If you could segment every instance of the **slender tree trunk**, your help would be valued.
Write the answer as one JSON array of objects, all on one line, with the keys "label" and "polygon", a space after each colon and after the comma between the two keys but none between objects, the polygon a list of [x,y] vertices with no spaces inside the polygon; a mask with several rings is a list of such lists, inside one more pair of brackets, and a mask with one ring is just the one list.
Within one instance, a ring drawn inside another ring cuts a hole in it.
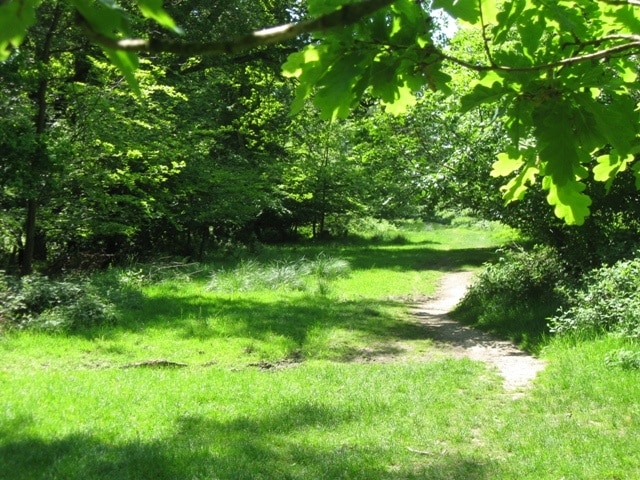
[{"label": "slender tree trunk", "polygon": [[321,212],[320,211],[319,230],[319,234],[321,237],[324,236],[325,232],[325,212],[324,205]]},{"label": "slender tree trunk", "polygon": [[35,245],[37,208],[37,202],[34,198],[27,199],[25,229],[25,242],[23,254],[21,260],[20,270],[23,275],[26,275],[32,272],[33,266],[33,261]]},{"label": "slender tree trunk", "polygon": [[[43,69],[34,98],[36,106],[36,112],[34,120],[37,140],[39,142],[35,157],[31,161],[33,175],[37,177],[41,174],[42,168],[45,168],[47,152],[44,137],[47,127],[47,93],[49,85],[47,72]],[[39,189],[38,178],[35,178],[26,200],[26,216],[24,229],[25,237],[25,244],[20,266],[20,270],[23,275],[31,273],[33,269],[33,261],[36,241],[38,208],[39,204],[38,195]],[[40,49],[37,54],[36,59],[44,68],[49,65],[52,55],[51,51],[53,39],[63,11],[61,4],[57,2],[52,13],[51,20]]]},{"label": "slender tree trunk", "polygon": [[[38,210],[37,187],[37,178],[29,193],[26,203],[26,217],[24,229],[25,235],[25,243],[20,270],[23,275],[32,273],[37,230],[37,216]],[[40,143],[36,151],[36,155],[31,161],[32,171],[35,176],[40,175],[41,165],[45,160],[46,148],[43,142],[43,135],[46,130],[47,103],[46,98],[48,83],[46,79],[42,79],[39,83],[35,98],[36,106],[36,111],[35,122],[37,138]]]}]

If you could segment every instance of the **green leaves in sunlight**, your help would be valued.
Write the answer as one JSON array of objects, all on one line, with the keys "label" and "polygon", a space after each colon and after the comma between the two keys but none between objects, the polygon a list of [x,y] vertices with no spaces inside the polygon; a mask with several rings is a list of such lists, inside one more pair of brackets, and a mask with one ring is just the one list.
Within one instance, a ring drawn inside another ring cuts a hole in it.
[{"label": "green leaves in sunlight", "polygon": [[161,0],[137,0],[138,7],[144,16],[155,21],[160,25],[178,34],[182,34],[183,30],[176,24],[174,20],[162,7],[163,1]]},{"label": "green leaves in sunlight", "polygon": [[[638,68],[640,17],[639,1],[441,0],[426,2],[411,0],[321,0],[258,3],[268,16],[258,21],[232,25],[213,41],[185,42],[153,37],[156,33],[138,33],[130,25],[140,26],[146,18],[179,35],[182,30],[163,6],[163,0],[136,0],[121,5],[114,0],[62,0],[54,5],[74,8],[83,20],[79,22],[89,40],[100,46],[138,94],[138,53],[150,54],[151,62],[161,62],[162,52],[192,57],[196,55],[226,55],[293,40],[301,49],[289,55],[281,70],[284,76],[295,81],[295,93],[291,113],[301,112],[309,100],[318,109],[322,120],[344,119],[361,104],[363,97],[376,99],[386,112],[397,116],[406,112],[431,91],[450,96],[454,84],[461,92],[460,111],[466,112],[491,106],[495,112],[491,122],[500,122],[510,143],[507,157],[499,156],[492,175],[510,177],[503,190],[507,201],[520,199],[539,176],[556,213],[568,223],[581,224],[589,214],[588,183],[594,180],[610,186],[617,174],[628,168],[639,173],[632,160],[640,153],[640,122]],[[0,60],[6,60],[23,40],[28,28],[34,25],[39,0],[0,0]],[[190,38],[209,38],[204,32],[215,30],[218,15],[200,14],[199,8],[174,4],[171,9],[188,25],[205,22],[201,32],[190,31]]]},{"label": "green leaves in sunlight", "polygon": [[633,161],[634,159],[633,155],[629,154],[623,157],[619,155],[616,150],[612,150],[609,154],[602,155],[597,158],[597,165],[593,167],[594,180],[606,183],[608,189],[610,188],[614,178],[618,173],[626,170],[629,163]]},{"label": "green leaves in sunlight", "polygon": [[[390,113],[400,114],[415,103],[415,94],[426,82],[436,88],[445,88],[450,77],[436,69],[416,68],[416,63],[422,61],[426,64],[430,57],[430,27],[428,15],[419,5],[408,0],[400,0],[392,5],[389,10],[378,12],[368,21],[361,21],[351,28],[327,35],[322,35],[322,43],[309,45],[301,51],[290,55],[283,67],[283,75],[299,80],[292,109],[293,114],[299,112],[307,99],[311,98],[324,119],[345,118],[368,89],[380,99]],[[400,48],[391,48],[397,44]],[[438,63],[434,57],[433,62]]]},{"label": "green leaves in sunlight", "polygon": [[135,74],[138,67],[138,56],[130,52],[108,49],[104,49],[104,53],[114,66],[118,68],[125,78],[127,82],[134,92],[138,95],[141,93],[139,84]]},{"label": "green leaves in sunlight", "polygon": [[524,162],[520,157],[516,158],[512,158],[505,152],[498,154],[498,160],[492,165],[492,169],[491,176],[497,177],[506,176],[510,175],[517,170],[522,166]]},{"label": "green leaves in sunlight", "polygon": [[483,104],[497,102],[504,99],[507,96],[513,93],[509,87],[504,85],[504,80],[501,76],[494,72],[488,72],[482,76],[480,80],[474,82],[472,90],[461,98],[461,110],[465,113],[478,107]]},{"label": "green leaves in sunlight", "polygon": [[589,207],[591,203],[590,197],[583,193],[587,185],[575,180],[571,180],[561,184],[555,183],[553,177],[547,176],[543,180],[542,184],[543,188],[549,191],[547,198],[548,202],[555,207],[554,212],[557,217],[564,219],[567,224],[572,225],[581,225],[589,214]]},{"label": "green leaves in sunlight", "polygon": [[[512,177],[503,188],[505,202],[521,200],[538,175],[543,179],[542,188],[548,191],[547,200],[554,208],[555,214],[567,223],[580,225],[590,213],[591,200],[585,190],[591,174],[595,181],[604,182],[609,189],[615,176],[626,169],[640,150],[639,132],[640,116],[627,84],[614,77],[611,83],[602,85],[604,77],[612,74],[602,71],[593,76],[597,85],[605,88],[569,89],[569,80],[549,82],[541,82],[532,75],[514,77],[502,72],[489,72],[476,82],[471,92],[462,98],[461,104],[464,112],[485,104],[496,104],[501,106],[507,134],[513,143],[507,152],[499,154],[490,174],[495,177]],[[581,82],[593,77],[589,76]]]},{"label": "green leaves in sunlight", "polygon": [[0,3],[0,61],[6,60],[9,56],[14,48],[18,47],[22,42],[26,34],[27,29],[36,22],[35,9],[39,4],[41,0],[23,0],[21,1],[6,1]]},{"label": "green leaves in sunlight", "polygon": [[[604,2],[533,2],[529,0],[514,0],[503,2],[498,11],[489,8],[488,2],[443,0],[434,2],[435,6],[477,28],[480,43],[473,60],[479,63],[480,79],[476,81],[471,92],[462,97],[461,106],[465,112],[491,103],[498,108],[512,144],[507,152],[500,154],[493,166],[492,177],[512,177],[502,189],[506,202],[521,199],[539,174],[555,214],[570,224],[582,224],[590,212],[591,201],[585,189],[590,177],[610,188],[617,174],[627,169],[640,149],[640,123],[637,100],[637,63],[630,64],[630,57],[620,56],[610,57],[606,48],[625,49],[624,36],[638,34],[638,8],[625,4],[615,5]],[[617,42],[604,39],[613,34],[622,35]],[[629,45],[629,54],[638,49]],[[603,61],[594,60],[598,55]]]},{"label": "green leaves in sunlight", "polygon": [[[130,23],[125,11],[117,3],[105,0],[95,3],[88,0],[71,0],[72,4],[82,17],[90,30],[109,39],[116,40],[122,36],[129,35],[131,31]],[[138,57],[136,53],[104,47],[103,51],[112,64],[118,68],[125,78],[127,82],[136,94],[140,94],[139,82],[134,74],[138,67]]]},{"label": "green leaves in sunlight", "polygon": [[496,177],[508,177],[519,171],[507,184],[502,187],[503,197],[506,203],[522,199],[530,185],[535,184],[539,170],[536,165],[536,157],[531,158],[531,151],[528,152],[530,157],[526,163],[523,154],[513,149],[507,153],[505,152],[498,154],[498,159],[492,166],[491,176]]},{"label": "green leaves in sunlight", "polygon": [[474,0],[434,0],[433,5],[435,9],[441,8],[453,17],[472,24],[476,23],[480,17],[480,8],[484,3],[488,4],[491,2]]},{"label": "green leaves in sunlight", "polygon": [[[131,35],[130,21],[127,13],[117,2],[110,0],[102,0],[95,2],[88,0],[69,0],[81,15],[91,31],[114,41]],[[136,94],[140,94],[139,82],[134,74],[138,67],[138,56],[136,52],[115,48],[111,48],[104,46],[103,51],[112,64],[118,68],[125,78],[127,82]],[[176,33],[183,34],[182,30],[162,7],[162,0],[135,0],[143,16]]]}]

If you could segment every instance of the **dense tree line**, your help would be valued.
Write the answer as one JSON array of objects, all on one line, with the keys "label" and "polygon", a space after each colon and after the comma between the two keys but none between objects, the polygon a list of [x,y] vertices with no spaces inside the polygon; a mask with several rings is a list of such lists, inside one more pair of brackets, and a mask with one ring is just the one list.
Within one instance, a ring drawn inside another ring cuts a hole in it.
[{"label": "dense tree line", "polygon": [[[319,237],[340,232],[353,216],[414,216],[420,212],[419,199],[424,198],[425,154],[413,139],[415,127],[400,119],[389,119],[371,101],[346,121],[325,122],[310,105],[304,115],[289,116],[294,84],[280,75],[280,67],[295,45],[266,48],[234,58],[181,58],[167,53],[155,58],[142,58],[136,74],[139,95],[123,83],[121,73],[74,29],[73,12],[62,2],[45,2],[37,8],[38,21],[24,42],[0,67],[5,115],[0,124],[2,147],[2,233],[1,255],[3,268],[30,271],[34,260],[52,270],[103,265],[129,256],[155,255],[161,252],[199,257],[229,241],[284,240],[306,230]],[[257,10],[251,4],[223,8],[206,4],[176,7],[172,12],[195,38],[220,38],[267,23],[286,21],[295,5],[283,2]],[[209,28],[214,18],[216,29]]]},{"label": "dense tree line", "polygon": [[[427,5],[421,2],[368,0],[337,8],[344,2],[296,1],[216,2],[167,2],[165,11],[157,1],[90,4],[80,0],[23,1],[0,4],[1,96],[4,115],[0,120],[1,188],[0,256],[3,268],[31,272],[35,260],[52,269],[106,264],[126,257],[164,252],[201,257],[213,248],[235,241],[281,240],[307,232],[315,236],[345,233],[350,218],[369,216],[387,218],[428,216],[439,206],[468,207],[478,215],[515,225],[539,241],[557,245],[577,259],[617,257],[632,249],[637,231],[635,160],[638,151],[637,62],[639,20],[636,2],[564,2],[555,7],[535,1],[509,1],[497,10],[493,1],[436,1],[432,4],[477,30],[461,30],[452,43],[442,35]],[[504,175],[510,178],[503,190],[505,199],[522,201],[505,207],[498,189]],[[587,223],[581,231],[565,223]],[[184,34],[177,43],[170,31]],[[276,29],[259,30],[266,25],[282,25]]]}]

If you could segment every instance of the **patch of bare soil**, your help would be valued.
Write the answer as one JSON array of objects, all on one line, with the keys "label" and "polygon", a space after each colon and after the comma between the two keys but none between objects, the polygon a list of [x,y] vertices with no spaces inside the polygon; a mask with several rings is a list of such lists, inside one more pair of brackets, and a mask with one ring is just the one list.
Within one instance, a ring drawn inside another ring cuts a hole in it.
[{"label": "patch of bare soil", "polygon": [[513,343],[499,339],[491,335],[463,325],[449,317],[448,314],[463,297],[472,279],[472,272],[448,272],[442,280],[435,297],[427,301],[413,304],[410,310],[417,322],[435,342],[437,348],[446,354],[458,358],[466,357],[473,360],[485,362],[495,367],[504,379],[504,388],[511,392],[520,391],[528,386],[544,367],[543,361],[517,348]]}]

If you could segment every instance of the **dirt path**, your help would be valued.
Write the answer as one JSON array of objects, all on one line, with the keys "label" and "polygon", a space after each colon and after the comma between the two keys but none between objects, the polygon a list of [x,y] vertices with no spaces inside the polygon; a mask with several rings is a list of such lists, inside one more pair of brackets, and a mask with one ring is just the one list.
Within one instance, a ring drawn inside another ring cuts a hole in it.
[{"label": "dirt path", "polygon": [[495,366],[503,377],[505,389],[512,393],[520,391],[528,387],[539,371],[544,368],[544,362],[519,349],[511,342],[500,340],[486,333],[464,326],[448,317],[449,313],[464,295],[473,276],[472,272],[453,272],[445,274],[434,298],[423,303],[413,305],[411,310],[418,323],[428,331],[429,335],[444,352],[458,358],[467,357],[473,360],[482,361]]}]

